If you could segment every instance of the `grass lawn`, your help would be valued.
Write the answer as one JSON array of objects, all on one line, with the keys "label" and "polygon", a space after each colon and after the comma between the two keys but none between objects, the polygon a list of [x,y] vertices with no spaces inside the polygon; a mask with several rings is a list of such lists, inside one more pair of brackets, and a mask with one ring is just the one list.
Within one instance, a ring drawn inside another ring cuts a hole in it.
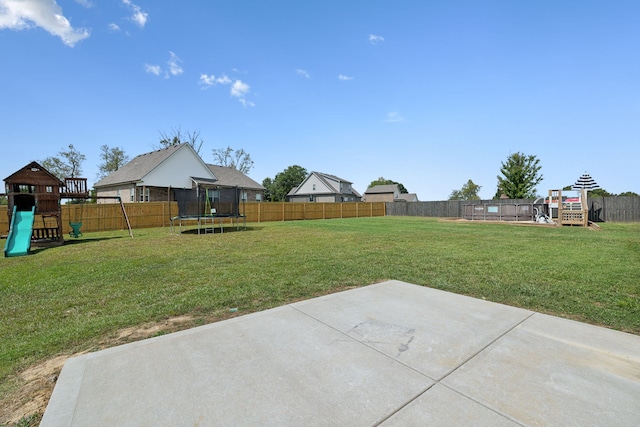
[{"label": "grass lawn", "polygon": [[302,221],[250,224],[247,232],[169,235],[169,228],[134,230],[134,240],[126,232],[90,233],[61,247],[36,250],[31,256],[0,259],[0,385],[0,398],[16,387],[16,373],[32,364],[58,355],[96,349],[101,341],[127,327],[187,314],[193,326],[350,288],[395,279],[640,334],[640,224],[603,224],[599,231],[577,227],[530,227],[501,224],[446,222],[430,218],[378,217],[354,219]]}]

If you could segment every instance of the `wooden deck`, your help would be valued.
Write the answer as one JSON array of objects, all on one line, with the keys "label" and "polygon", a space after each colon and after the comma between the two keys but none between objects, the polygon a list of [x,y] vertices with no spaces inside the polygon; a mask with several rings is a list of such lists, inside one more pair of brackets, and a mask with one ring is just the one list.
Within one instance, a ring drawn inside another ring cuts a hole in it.
[{"label": "wooden deck", "polygon": [[89,198],[89,192],[87,186],[87,178],[64,178],[64,185],[61,189],[60,196],[62,198]]}]

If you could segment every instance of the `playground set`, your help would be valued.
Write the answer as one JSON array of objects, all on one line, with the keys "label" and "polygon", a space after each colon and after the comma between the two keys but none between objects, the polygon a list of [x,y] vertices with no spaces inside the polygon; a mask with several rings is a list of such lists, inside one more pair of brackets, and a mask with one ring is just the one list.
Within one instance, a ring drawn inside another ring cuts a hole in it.
[{"label": "playground set", "polygon": [[[7,212],[10,226],[4,250],[4,257],[28,255],[32,246],[55,246],[64,244],[61,202],[63,198],[83,203],[91,197],[87,188],[87,179],[74,177],[61,180],[34,161],[4,179],[8,204]],[[74,218],[69,223],[70,229],[70,237],[81,237],[82,218]],[[130,236],[133,237],[125,208],[120,198],[116,198],[120,204],[129,230]]]},{"label": "playground set", "polygon": [[531,222],[541,224],[569,225],[574,226],[589,226],[588,215],[587,192],[585,188],[571,190],[549,190],[548,198],[539,198],[532,203],[488,202],[463,205],[463,218],[470,220]]},{"label": "playground set", "polygon": [[549,190],[548,198],[539,198],[532,203],[489,203],[467,204],[463,205],[463,218],[471,220],[514,221],[523,221],[546,224],[577,226],[597,226],[589,221],[589,209],[586,191],[601,188],[586,171],[575,183],[570,190]]}]

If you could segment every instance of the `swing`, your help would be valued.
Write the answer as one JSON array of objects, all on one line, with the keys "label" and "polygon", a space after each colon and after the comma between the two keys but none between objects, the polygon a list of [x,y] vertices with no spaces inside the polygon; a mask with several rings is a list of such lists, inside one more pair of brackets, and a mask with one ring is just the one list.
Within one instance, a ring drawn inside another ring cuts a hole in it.
[{"label": "swing", "polygon": [[[82,236],[82,232],[80,230],[81,226],[83,225],[82,220],[83,206],[80,207],[80,221],[77,220],[76,209],[77,206],[74,206],[73,213],[74,211],[74,220],[76,221],[70,221],[69,224],[70,228],[71,226],[71,230],[69,233],[70,236],[76,238]],[[84,201],[82,201],[81,204],[84,204]]]}]

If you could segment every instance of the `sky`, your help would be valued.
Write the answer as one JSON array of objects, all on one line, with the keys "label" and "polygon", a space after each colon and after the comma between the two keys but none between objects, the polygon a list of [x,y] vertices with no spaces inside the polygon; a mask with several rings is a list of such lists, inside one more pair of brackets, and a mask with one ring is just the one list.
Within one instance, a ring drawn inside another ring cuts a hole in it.
[{"label": "sky", "polygon": [[124,0],[0,0],[0,178],[5,178],[28,163],[56,155],[70,144],[87,157],[82,166],[91,186],[97,179],[101,145],[121,147],[130,158],[157,149],[162,134],[198,132],[203,143],[200,153],[205,162],[214,163],[213,150],[229,147],[248,152],[255,164],[247,175],[259,183],[294,165],[346,179],[361,195],[379,177],[399,182],[422,201],[445,200],[470,179],[481,187],[481,198],[493,198],[501,165],[513,152],[534,155],[540,162],[543,179],[537,188],[539,195],[574,183],[586,171],[609,193],[640,192],[640,3],[636,0],[502,0],[236,0],[232,1]]}]

